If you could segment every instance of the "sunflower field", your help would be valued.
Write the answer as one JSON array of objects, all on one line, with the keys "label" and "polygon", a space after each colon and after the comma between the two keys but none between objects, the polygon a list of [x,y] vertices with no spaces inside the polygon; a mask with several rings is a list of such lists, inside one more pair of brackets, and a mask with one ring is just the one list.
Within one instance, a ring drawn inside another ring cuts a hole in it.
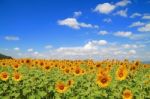
[{"label": "sunflower field", "polygon": [[150,99],[150,64],[144,64],[139,61],[130,61],[126,59],[122,61],[116,60],[105,60],[101,61],[87,60],[57,60],[23,59],[4,59],[0,61],[0,99]]}]

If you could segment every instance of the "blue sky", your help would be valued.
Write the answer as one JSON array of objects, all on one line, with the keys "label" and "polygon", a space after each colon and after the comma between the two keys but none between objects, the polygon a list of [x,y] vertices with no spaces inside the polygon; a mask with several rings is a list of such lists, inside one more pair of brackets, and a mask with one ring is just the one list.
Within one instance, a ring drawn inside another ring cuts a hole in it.
[{"label": "blue sky", "polygon": [[133,59],[150,60],[150,22],[150,0],[85,0],[22,0],[0,0],[0,53],[2,53],[16,57],[50,58],[51,59],[56,58],[65,59],[63,58],[76,59],[84,59],[88,58],[101,59],[112,58],[121,59],[126,58]]}]

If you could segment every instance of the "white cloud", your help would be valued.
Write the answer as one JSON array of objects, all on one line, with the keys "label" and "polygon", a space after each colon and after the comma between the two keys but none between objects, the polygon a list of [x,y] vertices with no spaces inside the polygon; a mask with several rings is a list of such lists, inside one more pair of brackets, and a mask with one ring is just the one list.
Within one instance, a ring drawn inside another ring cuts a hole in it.
[{"label": "white cloud", "polygon": [[21,49],[17,47],[14,48],[15,51],[19,51]]},{"label": "white cloud", "polygon": [[124,37],[130,37],[132,34],[132,32],[128,31],[119,31],[114,34],[115,36]]},{"label": "white cloud", "polygon": [[123,44],[123,46],[122,44],[123,48],[127,49],[136,48],[141,47],[135,44]]},{"label": "white cloud", "polygon": [[133,23],[128,27],[132,27],[143,26],[145,24],[142,22],[138,21]]},{"label": "white cloud", "polygon": [[104,14],[108,14],[112,12],[115,8],[116,6],[109,3],[105,3],[101,4],[98,4],[94,10],[94,11]]},{"label": "white cloud", "polygon": [[131,1],[127,0],[121,0],[121,1],[116,3],[116,6],[122,6],[123,7],[131,3]]},{"label": "white cloud", "polygon": [[80,29],[81,27],[86,28],[99,28],[99,26],[97,25],[88,24],[83,22],[79,22],[74,18],[67,18],[63,20],[59,20],[58,23],[60,25],[62,25],[70,27],[74,29]]},{"label": "white cloud", "polygon": [[150,35],[146,34],[134,34],[129,37],[129,38],[133,40],[138,40],[149,39],[150,37]]},{"label": "white cloud", "polygon": [[63,47],[59,47],[55,49],[49,50],[51,51],[42,52],[34,51],[31,53],[26,52],[24,53],[20,51],[19,52],[12,50],[5,51],[0,49],[0,53],[1,52],[7,55],[17,58],[39,58],[56,59],[89,59],[89,58],[101,60],[99,59],[122,59],[126,58],[131,59],[136,59],[138,58],[144,60],[149,60],[150,58],[147,53],[149,50],[149,46],[148,45],[142,46],[144,45],[140,45],[144,43],[136,43],[134,42],[123,44],[113,42],[109,42],[109,43],[105,40],[92,40],[88,42],[81,46]]},{"label": "white cloud", "polygon": [[112,22],[111,18],[107,18],[103,19],[104,22],[108,23]]},{"label": "white cloud", "polygon": [[96,41],[98,40],[92,40],[94,41],[89,41],[88,43],[84,45],[84,49],[85,48],[89,49],[96,48],[99,46],[103,46],[107,44],[108,42],[105,40],[100,40]]},{"label": "white cloud", "polygon": [[132,18],[143,16],[139,13],[134,13],[129,17]]},{"label": "white cloud", "polygon": [[150,32],[150,23],[148,24],[145,25],[145,26],[138,28],[138,31],[143,32]]},{"label": "white cloud", "polygon": [[20,40],[20,38],[16,36],[7,36],[6,35],[5,40],[12,41],[16,41]]},{"label": "white cloud", "polygon": [[97,33],[100,35],[104,35],[108,34],[108,32],[104,30],[100,31]]},{"label": "white cloud", "polygon": [[100,47],[108,44],[109,43],[105,40],[92,40],[94,41],[90,41],[83,46],[79,47],[61,47],[56,50],[57,52],[62,53],[66,55],[91,55],[89,54],[93,55],[96,55],[98,52],[99,54],[98,49]]},{"label": "white cloud", "polygon": [[92,28],[93,26],[91,24],[81,23],[80,22],[79,26],[87,28]]},{"label": "white cloud", "polygon": [[145,15],[141,18],[144,19],[150,19],[150,15]]},{"label": "white cloud", "polygon": [[27,49],[28,52],[32,52],[33,50],[33,48],[31,48]]},{"label": "white cloud", "polygon": [[77,11],[75,12],[74,13],[74,17],[78,17],[82,15],[82,12],[81,11]]},{"label": "white cloud", "polygon": [[38,55],[36,54],[38,54],[40,53],[36,51],[32,54]]},{"label": "white cloud", "polygon": [[50,45],[47,45],[46,44],[45,49],[50,49],[54,46]]},{"label": "white cloud", "polygon": [[132,50],[134,49],[128,51],[130,52],[127,52],[131,55],[136,54],[136,50]]},{"label": "white cloud", "polygon": [[126,10],[121,10],[116,12],[114,15],[118,15],[123,17],[127,17],[128,15],[127,14],[127,10],[129,9],[124,9]]},{"label": "white cloud", "polygon": [[80,27],[76,19],[74,18],[67,18],[63,20],[59,20],[58,23],[59,25],[63,25],[68,26],[75,29],[79,29]]},{"label": "white cloud", "polygon": [[[117,4],[113,4],[107,3],[99,4],[95,7],[94,11],[104,14],[108,14],[115,10],[117,7],[122,7],[126,6],[132,2],[129,0],[123,0],[116,3]],[[123,11],[117,12],[124,16],[126,12],[126,9],[123,13]]]}]

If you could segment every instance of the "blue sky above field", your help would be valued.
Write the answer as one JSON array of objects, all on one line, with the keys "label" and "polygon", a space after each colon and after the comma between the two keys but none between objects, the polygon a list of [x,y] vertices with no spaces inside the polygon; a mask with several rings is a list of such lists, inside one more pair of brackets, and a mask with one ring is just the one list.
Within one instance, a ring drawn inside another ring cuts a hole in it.
[{"label": "blue sky above field", "polygon": [[112,58],[121,59],[126,58],[133,59],[150,60],[150,6],[150,0],[0,0],[0,52],[15,57],[26,57],[41,58],[45,58],[56,59],[54,58],[62,59],[66,58],[73,59],[84,59],[88,58],[101,59]]}]

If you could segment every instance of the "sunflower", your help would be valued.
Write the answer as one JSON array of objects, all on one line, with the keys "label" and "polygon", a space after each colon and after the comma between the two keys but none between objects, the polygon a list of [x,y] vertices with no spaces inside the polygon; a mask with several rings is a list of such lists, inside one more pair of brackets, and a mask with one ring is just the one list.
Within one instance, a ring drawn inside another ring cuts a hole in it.
[{"label": "sunflower", "polygon": [[29,64],[33,61],[30,59],[26,59],[25,62],[27,64]]},{"label": "sunflower", "polygon": [[65,68],[65,70],[63,70],[65,74],[69,74],[70,72],[70,68]]},{"label": "sunflower", "polygon": [[99,86],[103,88],[107,87],[110,83],[111,82],[111,78],[108,74],[106,75],[101,75],[101,74],[97,76],[97,81],[96,81],[98,85]]},{"label": "sunflower", "polygon": [[49,71],[51,69],[50,65],[45,65],[44,68],[44,70]]},{"label": "sunflower", "polygon": [[14,70],[18,70],[20,66],[18,63],[14,63],[12,66]]},{"label": "sunflower", "polygon": [[122,94],[123,99],[132,99],[133,98],[133,94],[132,94],[131,90],[126,89],[126,90],[123,91],[123,96]]},{"label": "sunflower", "polygon": [[125,80],[128,74],[127,68],[124,66],[122,66],[118,68],[116,72],[116,79],[120,81]]},{"label": "sunflower", "polygon": [[0,75],[1,80],[5,81],[8,80],[9,76],[10,75],[6,72],[1,72]]},{"label": "sunflower", "polygon": [[11,78],[15,81],[20,81],[22,79],[22,75],[20,73],[16,72],[12,75],[14,76]]},{"label": "sunflower", "polygon": [[45,65],[44,61],[40,61],[39,64],[41,67],[44,67]]},{"label": "sunflower", "polygon": [[5,67],[6,65],[6,63],[4,62],[0,64],[0,65]]},{"label": "sunflower", "polygon": [[101,67],[101,63],[97,63],[96,66],[97,68]]},{"label": "sunflower", "polygon": [[60,82],[56,83],[56,84],[55,88],[58,93],[65,93],[67,91],[68,87],[69,86],[66,86],[63,82]]},{"label": "sunflower", "polygon": [[74,74],[78,76],[82,74],[82,72],[81,68],[78,67],[74,69]]}]

